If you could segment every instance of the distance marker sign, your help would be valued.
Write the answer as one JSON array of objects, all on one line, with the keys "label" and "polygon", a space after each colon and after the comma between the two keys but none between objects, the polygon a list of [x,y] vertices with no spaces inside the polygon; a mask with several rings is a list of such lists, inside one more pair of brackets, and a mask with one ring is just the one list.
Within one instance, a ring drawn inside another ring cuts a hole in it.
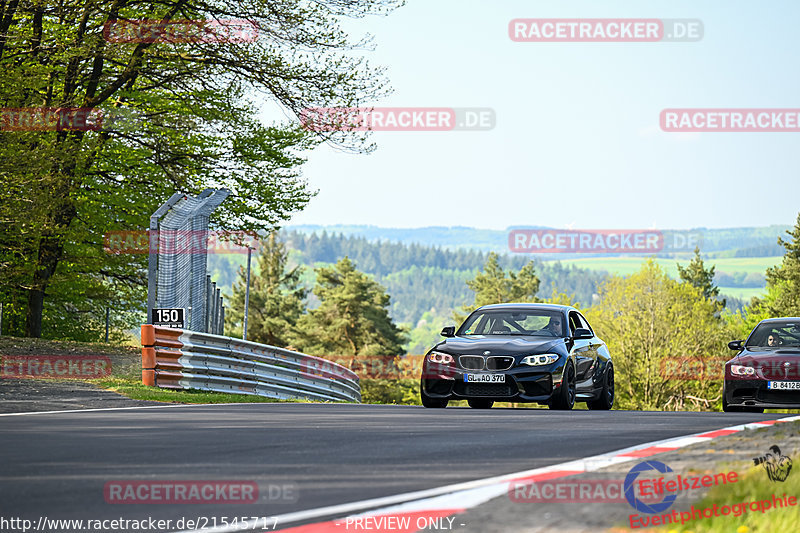
[{"label": "distance marker sign", "polygon": [[152,311],[152,324],[156,326],[184,329],[185,321],[185,309],[181,308],[154,308]]}]

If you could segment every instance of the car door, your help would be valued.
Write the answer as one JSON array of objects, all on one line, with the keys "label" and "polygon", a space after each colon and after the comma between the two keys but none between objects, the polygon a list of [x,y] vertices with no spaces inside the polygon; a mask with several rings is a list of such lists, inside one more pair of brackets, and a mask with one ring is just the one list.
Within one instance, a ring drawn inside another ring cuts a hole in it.
[{"label": "car door", "polygon": [[[591,355],[591,343],[589,339],[574,339],[571,351],[575,357],[576,367],[576,383],[578,391],[585,387],[584,383],[588,372],[593,363],[593,359]],[[570,336],[572,337],[577,329],[583,327],[577,312],[573,311],[569,313],[568,322]]]},{"label": "car door", "polygon": [[593,336],[589,341],[589,349],[588,351],[593,361],[592,365],[587,373],[587,379],[590,380],[587,384],[588,389],[594,387],[594,379],[598,373],[602,371],[604,359],[608,359],[601,352],[604,348],[604,344],[600,338],[595,333],[593,329],[586,319],[581,313],[577,313],[578,317],[582,323],[582,327],[591,331]]},{"label": "car door", "polygon": [[576,339],[572,350],[575,355],[576,361],[576,384],[577,392],[582,392],[589,393],[593,392],[594,386],[593,380],[598,367],[597,360],[598,354],[599,342],[585,318],[579,313],[575,311],[571,311],[569,315],[569,320],[570,334],[574,335],[576,329],[580,328],[587,329],[593,333],[593,337],[589,339]]}]

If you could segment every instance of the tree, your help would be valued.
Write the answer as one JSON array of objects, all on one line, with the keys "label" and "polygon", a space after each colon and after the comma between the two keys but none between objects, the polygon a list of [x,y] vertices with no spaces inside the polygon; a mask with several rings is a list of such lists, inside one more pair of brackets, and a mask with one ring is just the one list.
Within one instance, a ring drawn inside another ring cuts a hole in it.
[{"label": "tree", "polygon": [[715,266],[706,269],[698,247],[696,247],[694,253],[694,257],[686,268],[677,263],[680,279],[685,282],[701,290],[705,298],[716,299],[719,294],[719,288],[714,284]]},{"label": "tree", "polygon": [[[90,289],[76,299],[114,298],[115,284],[132,284],[142,293],[144,256],[110,258],[102,254],[102,236],[109,231],[146,228],[147,216],[176,190],[195,194],[207,187],[226,187],[233,193],[215,216],[213,224],[232,230],[269,230],[305,206],[313,193],[299,174],[304,152],[324,140],[353,151],[371,150],[366,136],[340,132],[311,132],[296,123],[265,126],[255,118],[265,98],[298,117],[309,107],[355,107],[373,101],[387,92],[383,73],[348,51],[369,44],[368,39],[353,43],[339,26],[340,17],[357,18],[372,14],[384,14],[398,6],[399,0],[320,0],[315,2],[264,0],[205,2],[170,0],[155,3],[124,0],[68,0],[57,2],[23,0],[0,2],[0,107],[21,109],[48,108],[99,111],[105,119],[99,131],[68,127],[55,131],[0,131],[0,190],[12,190],[13,202],[0,204],[0,219],[10,230],[1,237],[10,252],[0,259],[0,292],[15,306],[24,306],[26,336],[41,336],[46,297],[56,292],[66,293],[79,280]],[[115,43],[105,32],[119,20],[198,21],[242,19],[254,24],[262,38],[249,42],[207,38],[181,42],[156,39]]]},{"label": "tree", "polygon": [[[262,246],[258,259],[258,269],[251,277],[251,286],[249,298],[248,331],[248,340],[285,348],[291,344],[291,340],[297,333],[296,324],[305,309],[305,300],[307,293],[301,282],[303,269],[299,266],[287,270],[288,254],[284,243],[277,239],[276,232],[271,232]],[[239,278],[233,289],[233,296],[229,305],[229,322],[233,336],[242,336],[246,285],[246,271],[242,266],[239,270]]]},{"label": "tree", "polygon": [[778,239],[778,244],[784,247],[785,253],[781,264],[767,269],[766,275],[768,294],[764,300],[755,300],[753,307],[762,307],[769,316],[800,316],[800,215],[798,215],[796,223],[793,229],[786,231],[791,240]]},{"label": "tree", "polygon": [[715,302],[706,298],[699,288],[670,279],[664,271],[653,259],[648,259],[639,271],[626,277],[614,276],[599,287],[599,303],[586,311],[586,316],[609,347],[616,371],[617,395],[621,407],[639,409],[683,408],[687,403],[695,402],[697,407],[708,408],[719,401],[722,382],[713,378],[728,358],[726,343],[729,339],[725,324],[715,317],[717,309]]},{"label": "tree", "polygon": [[390,360],[404,353],[403,345],[406,341],[405,335],[393,322],[388,313],[390,298],[383,287],[363,273],[357,270],[348,257],[344,257],[333,266],[316,268],[316,283],[313,291],[321,303],[318,308],[310,310],[299,319],[298,326],[300,332],[293,343],[296,348],[306,353],[334,358],[341,355],[358,356],[383,356]]},{"label": "tree", "polygon": [[579,308],[580,306],[575,300],[574,294],[568,294],[564,292],[559,292],[557,288],[553,285],[551,296],[544,302],[557,305],[562,305]]},{"label": "tree", "polygon": [[719,312],[725,307],[726,303],[725,299],[719,300],[719,288],[714,284],[715,270],[715,266],[706,269],[698,247],[696,247],[694,253],[694,257],[686,268],[677,263],[680,279],[701,291],[705,298],[718,302]]},{"label": "tree", "polygon": [[473,305],[461,307],[463,314],[454,311],[454,317],[458,323],[463,321],[466,315],[481,306],[490,304],[510,302],[535,302],[539,301],[536,295],[539,290],[540,281],[535,272],[535,265],[532,261],[528,263],[517,273],[503,270],[499,263],[497,253],[491,252],[488,256],[482,272],[477,273],[475,278],[466,282],[468,287],[475,293]]}]

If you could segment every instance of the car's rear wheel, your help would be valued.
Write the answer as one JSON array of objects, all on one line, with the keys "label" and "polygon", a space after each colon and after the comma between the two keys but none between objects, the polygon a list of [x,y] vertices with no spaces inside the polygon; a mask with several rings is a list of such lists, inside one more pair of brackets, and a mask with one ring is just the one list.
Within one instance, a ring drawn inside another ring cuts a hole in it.
[{"label": "car's rear wheel", "polygon": [[558,393],[554,396],[549,405],[550,409],[561,410],[571,410],[574,406],[576,394],[576,381],[574,368],[570,362],[565,368],[561,386]]},{"label": "car's rear wheel", "polygon": [[424,391],[423,381],[421,379],[420,384],[420,393],[421,401],[422,405],[426,408],[446,408],[450,400],[444,399],[432,398],[427,395]]},{"label": "car's rear wheel", "polygon": [[477,399],[468,399],[468,403],[471,408],[476,409],[488,409],[492,407],[495,402],[492,400],[476,398]]},{"label": "car's rear wheel", "polygon": [[614,397],[615,393],[614,386],[614,372],[613,367],[610,363],[605,374],[602,390],[598,399],[587,402],[588,408],[592,410],[608,410],[612,409],[614,402]]}]

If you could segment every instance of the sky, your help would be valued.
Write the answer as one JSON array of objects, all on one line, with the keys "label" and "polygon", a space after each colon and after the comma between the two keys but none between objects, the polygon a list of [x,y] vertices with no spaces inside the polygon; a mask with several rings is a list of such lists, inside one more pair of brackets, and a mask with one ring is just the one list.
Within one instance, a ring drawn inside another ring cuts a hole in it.
[{"label": "sky", "polygon": [[[303,174],[319,193],[289,224],[362,224],[386,227],[467,226],[490,229],[527,226],[585,229],[688,229],[793,224],[800,210],[797,194],[800,132],[676,133],[662,131],[658,120],[663,108],[800,108],[800,73],[795,55],[800,48],[800,32],[796,32],[800,3],[791,1],[540,1],[412,0],[387,17],[372,17],[346,24],[354,39],[367,32],[374,36],[376,50],[364,52],[371,62],[386,66],[394,94],[373,105],[383,107],[477,107],[494,109],[497,124],[489,131],[373,132],[377,150],[367,155],[344,153],[322,144],[310,153]],[[695,42],[513,42],[507,33],[510,20],[520,18],[660,18],[701,19],[704,38]]]}]

